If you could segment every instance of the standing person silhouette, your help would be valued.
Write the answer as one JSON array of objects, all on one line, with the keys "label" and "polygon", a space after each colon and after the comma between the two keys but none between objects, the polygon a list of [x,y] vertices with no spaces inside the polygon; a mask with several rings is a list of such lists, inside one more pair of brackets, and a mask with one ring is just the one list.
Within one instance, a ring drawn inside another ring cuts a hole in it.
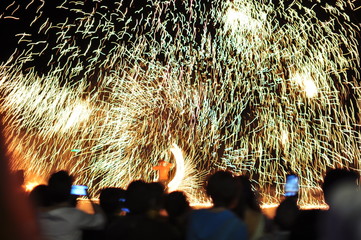
[{"label": "standing person silhouette", "polygon": [[158,182],[162,183],[166,188],[169,182],[169,172],[174,166],[174,164],[172,163],[167,162],[163,160],[159,160],[158,163],[158,165],[153,167],[153,170],[157,170],[158,172]]}]

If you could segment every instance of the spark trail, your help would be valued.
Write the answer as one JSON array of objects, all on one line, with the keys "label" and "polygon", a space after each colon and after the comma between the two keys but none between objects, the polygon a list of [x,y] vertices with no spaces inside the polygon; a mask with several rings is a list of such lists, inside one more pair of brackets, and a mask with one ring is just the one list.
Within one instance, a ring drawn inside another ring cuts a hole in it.
[{"label": "spark trail", "polygon": [[[38,6],[30,27],[38,29],[32,34],[20,33],[20,45],[26,45],[0,67],[0,90],[3,97],[1,110],[6,116],[8,143],[14,159],[13,168],[26,168],[29,175],[40,178],[57,169],[67,169],[78,176],[77,181],[88,184],[93,190],[109,186],[126,187],[131,180],[141,178],[152,182],[155,173],[151,169],[159,159],[172,159],[171,149],[173,142],[183,151],[185,175],[178,188],[187,192],[196,201],[203,201],[201,184],[207,174],[217,169],[227,169],[237,174],[249,174],[261,192],[265,203],[274,202],[281,195],[286,174],[291,171],[300,176],[303,203],[321,202],[312,195],[319,190],[319,184],[326,169],[343,166],[359,170],[360,153],[359,126],[359,106],[360,90],[357,79],[358,73],[356,69],[358,61],[356,30],[348,14],[350,3],[337,0],[334,6],[314,1],[251,1],[245,0],[223,1],[99,1],[65,1],[56,8],[58,18],[46,14],[46,2]],[[15,1],[1,16],[17,18]]]}]

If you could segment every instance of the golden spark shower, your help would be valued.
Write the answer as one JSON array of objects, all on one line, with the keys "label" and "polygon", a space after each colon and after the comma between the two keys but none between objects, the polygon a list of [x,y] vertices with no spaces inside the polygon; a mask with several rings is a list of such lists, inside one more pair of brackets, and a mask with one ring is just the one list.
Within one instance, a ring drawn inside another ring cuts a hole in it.
[{"label": "golden spark shower", "polygon": [[0,67],[1,111],[5,117],[7,141],[14,169],[25,169],[30,182],[45,181],[47,176],[55,170],[66,169],[77,177],[77,182],[87,184],[93,191],[110,186],[126,187],[133,179],[156,180],[156,172],[151,169],[162,159],[177,164],[172,173],[171,188],[186,191],[193,201],[204,201],[202,184],[208,174],[218,169],[231,170],[235,175],[248,174],[261,193],[264,203],[276,202],[282,194],[286,173],[295,173],[300,177],[301,203],[322,203],[317,196],[324,173],[329,168],[344,167],[360,170],[359,99],[361,95],[357,72],[358,60],[357,26],[352,22],[352,3],[345,1],[325,1],[251,0],[122,0],[65,1],[56,4],[33,0],[24,5],[9,1],[0,18],[21,21],[25,13],[29,32],[19,32],[16,36],[19,41],[17,49]]}]

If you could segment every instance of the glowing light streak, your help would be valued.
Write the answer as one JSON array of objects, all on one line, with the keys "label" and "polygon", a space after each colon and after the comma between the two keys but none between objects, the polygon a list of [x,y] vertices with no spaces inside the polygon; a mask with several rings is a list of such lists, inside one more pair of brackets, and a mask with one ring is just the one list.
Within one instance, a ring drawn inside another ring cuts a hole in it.
[{"label": "glowing light streak", "polygon": [[27,183],[26,183],[25,187],[25,191],[27,192],[31,192],[34,188],[40,184],[39,182],[29,182]]},{"label": "glowing light streak", "polygon": [[177,190],[183,179],[185,174],[184,175],[185,168],[184,163],[184,159],[182,151],[176,144],[173,144],[171,149],[170,149],[173,154],[176,161],[176,172],[174,177],[170,183],[168,185],[169,192],[171,192]]},{"label": "glowing light streak", "polygon": [[[6,130],[10,150],[14,155],[13,168],[25,168],[28,175],[46,176],[56,169],[67,169],[77,176],[79,182],[86,183],[94,190],[110,186],[126,187],[130,181],[141,178],[150,182],[154,176],[151,168],[159,158],[170,158],[168,148],[171,140],[178,144],[185,155],[183,177],[178,188],[187,192],[192,202],[210,202],[200,191],[206,175],[216,169],[229,169],[238,174],[248,172],[261,192],[264,203],[276,202],[282,194],[285,172],[291,171],[299,175],[301,184],[301,203],[320,204],[321,199],[315,199],[311,192],[320,191],[319,184],[327,168],[338,166],[360,168],[360,149],[358,113],[361,94],[357,77],[358,50],[355,30],[348,20],[345,1],[338,1],[342,6],[328,6],[324,9],[318,2],[310,9],[299,0],[293,1],[291,6],[285,6],[285,0],[276,6],[270,1],[221,1],[209,6],[202,1],[146,1],[149,9],[126,6],[124,2],[114,1],[113,8],[100,1],[73,2],[65,0],[58,9],[72,13],[61,23],[40,15],[44,4],[35,11],[33,27],[39,25],[39,40],[34,41],[28,33],[21,34],[21,39],[28,46],[20,55],[13,55],[0,69],[1,112],[5,114]],[[33,65],[38,64],[39,54],[46,59],[48,72],[40,74]],[[327,22],[317,18],[316,6],[331,18]],[[68,149],[82,149],[76,154]],[[350,77],[345,70],[356,72]],[[54,38],[41,37],[43,33]],[[335,27],[339,23],[345,24],[340,28]]]},{"label": "glowing light streak", "polygon": [[289,141],[288,132],[284,130],[282,130],[281,133],[281,139],[282,145],[286,145],[288,142]]},{"label": "glowing light streak", "polygon": [[305,74],[301,75],[302,74],[296,74],[294,78],[295,82],[306,92],[306,96],[309,98],[312,98],[318,95],[318,89],[313,79],[309,76]]}]

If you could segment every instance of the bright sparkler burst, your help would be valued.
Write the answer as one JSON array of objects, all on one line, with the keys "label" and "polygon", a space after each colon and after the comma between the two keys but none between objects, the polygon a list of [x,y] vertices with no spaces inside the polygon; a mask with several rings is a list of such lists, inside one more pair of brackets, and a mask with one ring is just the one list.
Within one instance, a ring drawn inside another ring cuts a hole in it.
[{"label": "bright sparkler burst", "polygon": [[[202,197],[201,184],[207,174],[216,169],[227,169],[239,174],[247,172],[261,191],[264,202],[272,202],[282,194],[286,173],[293,172],[300,176],[302,203],[321,201],[312,197],[327,168],[343,166],[359,169],[360,147],[358,119],[360,91],[357,76],[358,55],[355,28],[347,14],[350,5],[345,1],[337,1],[333,6],[315,1],[236,0],[230,1],[197,1],[165,0],[109,1],[101,0],[79,1],[66,0],[57,7],[57,19],[53,16],[46,16],[46,2],[39,5],[30,26],[39,30],[34,34],[20,33],[20,39],[26,50],[14,53],[7,63],[0,66],[0,90],[3,96],[1,112],[5,112],[10,151],[14,154],[13,168],[25,168],[30,175],[47,176],[55,170],[67,169],[77,176],[77,180],[95,189],[111,186],[126,187],[133,179],[155,180],[155,173],[152,169],[160,159],[175,162],[171,150],[173,142],[183,150],[185,172],[179,188],[198,200]],[[16,17],[18,6],[14,1],[0,17]],[[34,0],[26,8],[30,9],[36,5]]]}]

